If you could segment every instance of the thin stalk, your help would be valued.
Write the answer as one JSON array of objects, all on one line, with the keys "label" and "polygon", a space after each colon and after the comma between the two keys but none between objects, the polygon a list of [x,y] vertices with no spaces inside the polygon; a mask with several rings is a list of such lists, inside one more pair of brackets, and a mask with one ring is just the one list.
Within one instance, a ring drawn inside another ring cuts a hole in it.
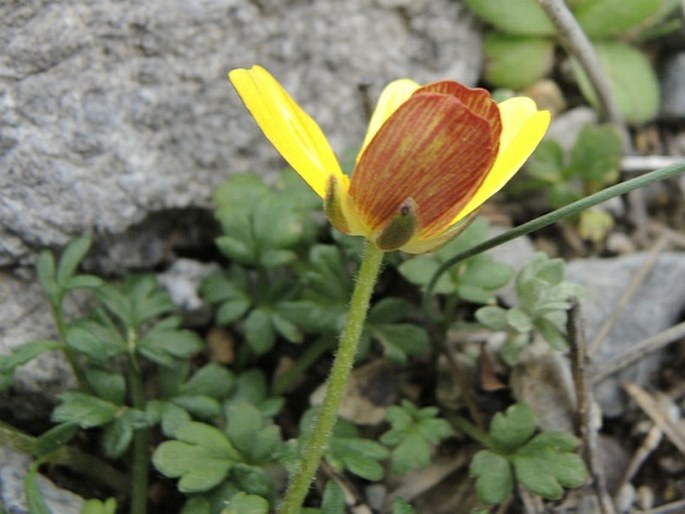
[{"label": "thin stalk", "polygon": [[622,195],[634,190],[685,172],[685,161],[681,163],[665,167],[617,184],[532,220],[466,250],[452,257],[443,263],[434,274],[425,291],[423,301],[424,309],[428,313],[429,300],[436,283],[442,275],[451,267],[468,258],[486,251],[521,236],[526,235],[541,229],[558,221],[575,215],[584,210],[606,201],[614,197]]},{"label": "thin stalk", "polygon": [[57,330],[59,339],[63,344],[63,352],[75,376],[80,387],[89,392],[91,389],[85,378],[85,375],[81,367],[75,354],[72,350],[66,343],[66,323],[65,323],[62,311],[62,296],[60,296],[59,303],[55,305],[51,303],[51,307],[53,316]]},{"label": "thin stalk", "polygon": [[302,354],[289,369],[275,380],[272,392],[276,395],[280,395],[288,391],[291,387],[294,381],[300,377],[305,376],[307,369],[315,363],[326,352],[330,350],[334,342],[329,336],[323,336],[312,344],[308,346]]},{"label": "thin stalk", "polygon": [[[97,457],[70,446],[64,446],[51,454],[45,461],[55,464],[66,466],[83,475],[94,478],[103,484],[110,487],[119,493],[124,493],[128,487],[128,479],[125,475]],[[35,447],[36,437],[29,435],[6,423],[0,421],[0,446],[8,448],[17,452],[32,455]]]},{"label": "thin stalk", "polygon": [[596,52],[591,42],[566,4],[563,0],[537,0],[556,29],[561,44],[565,47],[569,54],[577,60],[584,70],[598,98],[605,118],[625,133],[626,129],[616,100]]},{"label": "thin stalk", "polygon": [[312,432],[306,443],[303,457],[288,489],[284,500],[280,507],[279,514],[300,514],[301,506],[323,455],[329,443],[331,433],[336,421],[339,408],[354,361],[359,340],[367,314],[371,297],[380,269],[384,253],[372,244],[367,242],[354,289],[346,322],[328,381],[325,399],[321,407]]},{"label": "thin stalk", "polygon": [[[133,438],[133,453],[131,495],[130,514],[145,514],[147,505],[148,476],[150,461],[148,450],[149,432],[148,428],[141,428],[134,431]],[[129,329],[129,368],[128,372],[132,403],[134,408],[145,411],[146,405],[142,375],[135,357],[135,349],[137,341],[137,335],[134,329]]]}]

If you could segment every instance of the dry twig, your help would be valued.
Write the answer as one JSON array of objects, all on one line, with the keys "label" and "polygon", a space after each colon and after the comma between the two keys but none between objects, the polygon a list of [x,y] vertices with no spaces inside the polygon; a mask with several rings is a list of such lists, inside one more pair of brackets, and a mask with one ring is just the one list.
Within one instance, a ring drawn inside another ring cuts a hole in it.
[{"label": "dry twig", "polygon": [[583,455],[585,461],[588,465],[597,497],[603,514],[615,514],[615,509],[610,496],[607,491],[604,473],[598,458],[599,453],[597,449],[597,432],[591,420],[591,408],[593,403],[591,390],[587,375],[588,361],[587,347],[578,303],[574,300],[568,314],[567,331],[571,352],[572,369],[577,398],[577,429],[582,441]]},{"label": "dry twig", "polygon": [[649,354],[659,350],[668,345],[685,337],[685,322],[682,322],[638,343],[614,358],[607,363],[602,364],[601,368],[593,372],[593,384],[597,384],[602,382],[615,373],[637,362]]},{"label": "dry twig", "polygon": [[639,386],[633,383],[625,383],[624,388],[637,404],[647,415],[663,432],[671,442],[685,456],[685,433],[682,428],[668,418],[662,411],[657,401],[648,393]]}]

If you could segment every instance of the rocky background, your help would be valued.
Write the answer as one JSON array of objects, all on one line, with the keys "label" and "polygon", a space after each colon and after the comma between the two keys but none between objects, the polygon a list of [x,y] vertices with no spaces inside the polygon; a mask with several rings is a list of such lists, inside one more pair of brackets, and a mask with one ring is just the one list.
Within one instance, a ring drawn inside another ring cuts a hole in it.
[{"label": "rocky background", "polygon": [[[240,0],[72,1],[9,0],[0,5],[0,92],[0,351],[4,353],[22,342],[49,335],[51,321],[39,290],[31,280],[33,263],[40,249],[60,247],[73,237],[89,233],[95,238],[94,256],[88,263],[92,271],[107,274],[171,265],[177,248],[212,244],[211,195],[214,187],[233,173],[251,171],[269,177],[284,166],[240,103],[226,77],[228,70],[259,63],[268,68],[319,122],[339,154],[359,146],[364,134],[366,110],[388,80],[408,76],[422,82],[448,77],[472,84],[478,79],[481,64],[480,37],[476,23],[463,4],[451,0],[259,1]],[[45,371],[37,382],[30,380],[29,389],[39,391],[52,374]]]},{"label": "rocky background", "polygon": [[[75,236],[90,233],[96,242],[88,265],[92,271],[109,275],[144,269],[178,268],[178,250],[212,244],[211,195],[214,187],[233,173],[251,171],[268,177],[285,166],[244,110],[226,77],[228,70],[258,63],[268,68],[320,124],[340,155],[358,146],[363,138],[367,113],[382,87],[393,78],[410,77],[420,82],[450,78],[473,84],[481,72],[481,39],[477,24],[464,5],[454,0],[153,0],[147,1],[57,0],[3,0],[0,4],[0,351],[3,355],[28,340],[49,337],[53,331],[50,312],[33,277],[33,264],[40,249],[60,247]],[[19,371],[10,394],[0,398],[0,417],[29,420],[46,414],[46,403],[71,382],[61,358],[46,355]],[[22,485],[17,465],[28,461],[4,456],[0,468],[0,495],[8,508],[20,509]],[[189,271],[169,281],[182,289]],[[181,262],[180,267],[201,274],[196,265]]]}]

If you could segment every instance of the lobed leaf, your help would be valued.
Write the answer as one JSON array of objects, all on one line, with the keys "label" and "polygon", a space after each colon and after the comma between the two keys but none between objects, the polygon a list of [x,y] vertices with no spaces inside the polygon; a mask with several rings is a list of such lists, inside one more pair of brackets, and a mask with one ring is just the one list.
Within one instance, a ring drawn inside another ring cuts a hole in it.
[{"label": "lobed leaf", "polygon": [[469,472],[471,476],[476,478],[475,489],[480,500],[484,503],[493,505],[501,503],[507,499],[512,493],[513,489],[513,475],[511,467],[506,458],[489,450],[481,450],[476,454],[472,460],[469,468]]},{"label": "lobed leaf", "polygon": [[90,395],[86,393],[78,392],[66,392],[59,395],[60,403],[53,411],[52,416],[52,420],[58,422],[71,422],[76,423],[82,428],[89,428],[106,424],[112,421],[118,413],[119,406],[115,404]]},{"label": "lobed leaf", "polygon": [[510,452],[525,444],[533,435],[535,431],[535,419],[533,411],[527,404],[514,404],[507,409],[504,413],[497,413],[492,419],[490,427],[490,435],[496,449],[506,452]]}]

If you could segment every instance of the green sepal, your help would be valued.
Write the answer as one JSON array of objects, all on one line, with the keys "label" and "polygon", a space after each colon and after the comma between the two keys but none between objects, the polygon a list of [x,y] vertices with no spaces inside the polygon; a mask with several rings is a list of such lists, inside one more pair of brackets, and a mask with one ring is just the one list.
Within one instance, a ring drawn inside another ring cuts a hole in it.
[{"label": "green sepal", "polygon": [[398,214],[384,226],[380,230],[374,242],[379,249],[386,251],[397,250],[409,241],[415,233],[417,228],[416,205],[412,198],[408,198],[400,205]]},{"label": "green sepal", "polygon": [[343,199],[341,198],[339,183],[334,176],[331,175],[328,180],[325,199],[324,200],[324,213],[328,220],[336,229],[345,234],[349,233],[349,226],[344,214],[342,206]]}]

